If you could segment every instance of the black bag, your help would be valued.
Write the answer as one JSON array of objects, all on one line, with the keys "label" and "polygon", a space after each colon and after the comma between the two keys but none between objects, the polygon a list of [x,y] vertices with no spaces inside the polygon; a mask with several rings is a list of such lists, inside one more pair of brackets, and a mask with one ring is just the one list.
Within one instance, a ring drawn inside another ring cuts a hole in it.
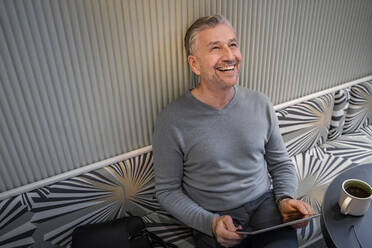
[{"label": "black bag", "polygon": [[78,227],[72,232],[72,248],[120,248],[153,248],[154,246],[168,248],[177,248],[177,246],[168,242],[166,242],[156,235],[146,230],[144,223],[140,217],[136,216],[131,216],[104,223],[94,224],[90,224]]}]

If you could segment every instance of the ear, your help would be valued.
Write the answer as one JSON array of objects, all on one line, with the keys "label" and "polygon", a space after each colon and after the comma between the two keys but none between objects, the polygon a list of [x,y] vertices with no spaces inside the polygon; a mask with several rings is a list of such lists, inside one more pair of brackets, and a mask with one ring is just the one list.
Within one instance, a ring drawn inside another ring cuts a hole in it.
[{"label": "ear", "polygon": [[195,74],[199,76],[200,74],[200,68],[199,63],[197,57],[196,57],[193,55],[189,55],[187,58],[191,69]]}]

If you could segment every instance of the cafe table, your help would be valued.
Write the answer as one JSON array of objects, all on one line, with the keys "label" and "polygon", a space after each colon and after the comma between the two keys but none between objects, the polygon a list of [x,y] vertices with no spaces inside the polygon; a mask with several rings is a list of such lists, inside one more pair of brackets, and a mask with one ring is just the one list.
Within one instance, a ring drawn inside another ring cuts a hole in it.
[{"label": "cafe table", "polygon": [[371,185],[372,185],[372,163],[360,165],[346,170],[337,176],[330,184],[325,193],[322,204],[321,227],[324,238],[328,247],[347,248],[372,248],[372,207],[370,207],[365,215],[359,217],[348,215],[344,215],[340,213],[340,208],[338,205],[338,201],[343,181],[347,179],[359,179],[365,181]]}]

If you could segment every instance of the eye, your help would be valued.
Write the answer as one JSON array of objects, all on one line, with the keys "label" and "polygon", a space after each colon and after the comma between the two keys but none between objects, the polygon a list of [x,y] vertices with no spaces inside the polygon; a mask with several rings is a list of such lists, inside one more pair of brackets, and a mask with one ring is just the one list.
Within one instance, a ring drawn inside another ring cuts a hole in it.
[{"label": "eye", "polygon": [[231,43],[230,46],[233,47],[238,47],[238,44],[236,43]]},{"label": "eye", "polygon": [[218,46],[214,46],[213,45],[212,50],[218,50],[220,48]]}]

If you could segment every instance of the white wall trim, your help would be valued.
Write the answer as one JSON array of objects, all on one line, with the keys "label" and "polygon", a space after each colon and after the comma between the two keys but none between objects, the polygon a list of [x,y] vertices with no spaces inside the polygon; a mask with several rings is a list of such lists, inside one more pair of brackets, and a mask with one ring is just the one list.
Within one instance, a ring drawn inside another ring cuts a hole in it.
[{"label": "white wall trim", "polygon": [[[79,168],[48,178],[29,184],[7,191],[0,193],[0,200],[1,200],[33,190],[42,187],[83,174],[91,171],[96,170],[115,163],[152,151],[152,147],[151,145],[126,153],[98,162]],[[344,84],[303,97],[274,106],[274,110],[279,110],[289,106],[327,94],[345,88],[350,87],[359,83],[367,81],[372,80],[372,75],[370,75]]]},{"label": "white wall trim", "polygon": [[360,83],[363,82],[367,81],[372,80],[372,75],[370,75],[365,77],[364,77],[338,86],[312,94],[283,103],[274,106],[275,111],[276,110],[279,110],[295,104],[321,96],[330,93],[335,92],[338,90],[345,88],[347,88]]},{"label": "white wall trim", "polygon": [[96,170],[115,163],[135,157],[148,152],[152,151],[152,147],[151,145],[126,153],[104,160],[76,169],[51,177],[29,184],[7,191],[0,193],[0,200],[6,199],[20,194],[25,193],[38,188],[42,187],[64,180],[75,177],[88,172]]}]

